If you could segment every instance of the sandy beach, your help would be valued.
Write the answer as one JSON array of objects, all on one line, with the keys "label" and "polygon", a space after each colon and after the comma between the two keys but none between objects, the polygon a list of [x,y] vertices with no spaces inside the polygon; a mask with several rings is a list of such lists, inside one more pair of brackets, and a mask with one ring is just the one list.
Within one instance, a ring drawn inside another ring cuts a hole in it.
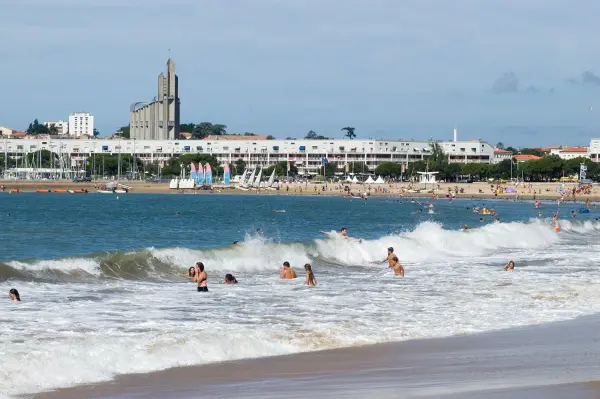
[{"label": "sandy beach", "polygon": [[190,367],[177,368],[146,374],[119,376],[114,381],[64,389],[35,395],[35,399],[124,398],[167,398],[171,399],[214,398],[426,398],[597,398],[600,393],[600,384],[595,382],[600,370],[597,360],[600,355],[598,323],[600,316],[595,315],[562,322],[478,334],[373,345]]},{"label": "sandy beach", "polygon": [[[558,183],[538,183],[514,185],[509,186],[515,188],[516,193],[507,193],[501,192],[496,195],[493,189],[494,185],[485,182],[469,183],[442,183],[425,186],[421,184],[400,183],[373,185],[343,183],[339,184],[329,184],[297,183],[283,184],[279,190],[237,190],[234,185],[227,187],[215,186],[214,190],[182,190],[170,189],[168,183],[152,183],[137,181],[123,182],[130,187],[132,193],[179,194],[233,194],[258,195],[347,195],[343,189],[348,185],[352,194],[367,193],[371,196],[399,196],[432,198],[433,193],[439,198],[444,198],[449,191],[455,193],[455,198],[472,198],[527,199],[556,200],[559,196],[556,190],[562,185]],[[36,192],[36,190],[86,190],[90,193],[94,193],[109,181],[100,181],[89,183],[74,183],[70,181],[30,181],[0,180],[0,185],[5,186],[5,191],[17,189],[23,192]],[[600,188],[594,186],[589,193],[577,193],[575,200],[589,199],[595,201],[600,201]],[[572,189],[577,184],[567,183],[562,186],[567,189]],[[570,195],[564,198],[572,200],[574,198]],[[60,193],[39,193],[43,194],[62,194]]]}]

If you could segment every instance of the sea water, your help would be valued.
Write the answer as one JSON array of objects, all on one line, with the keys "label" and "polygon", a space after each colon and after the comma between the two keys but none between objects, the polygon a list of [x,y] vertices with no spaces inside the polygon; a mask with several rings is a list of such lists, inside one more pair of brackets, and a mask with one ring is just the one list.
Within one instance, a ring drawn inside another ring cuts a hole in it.
[{"label": "sea water", "polygon": [[[570,211],[581,208],[581,204],[561,204],[562,232],[556,233],[549,222],[558,205],[550,201],[537,210],[531,202],[476,200],[434,200],[433,213],[420,202],[396,198],[349,199],[323,196],[208,195],[83,195],[22,193],[17,195],[0,194],[0,289],[7,298],[0,301],[0,393],[12,395],[110,379],[119,374],[148,372],[171,367],[426,337],[441,337],[573,318],[600,311],[600,275],[598,268],[599,211],[570,218]],[[183,273],[198,260],[207,266],[209,293],[199,293]],[[395,277],[383,262],[391,245],[406,270],[406,277]],[[292,282],[278,279],[282,262],[289,261],[300,277]],[[494,218],[472,213],[472,206],[494,206],[502,223],[494,223]],[[319,284],[311,289],[304,285],[304,264],[310,262]],[[346,226],[350,236],[362,239],[360,243],[318,233],[337,230]],[[23,302],[10,303],[7,290],[17,287]],[[236,275],[239,285],[219,284],[227,272]],[[517,264],[513,274],[501,270],[511,258]]]}]

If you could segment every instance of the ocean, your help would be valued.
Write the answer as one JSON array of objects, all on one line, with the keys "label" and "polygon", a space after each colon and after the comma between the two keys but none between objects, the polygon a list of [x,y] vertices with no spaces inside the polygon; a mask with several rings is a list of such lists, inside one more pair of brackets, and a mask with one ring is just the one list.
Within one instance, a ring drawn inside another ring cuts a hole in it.
[{"label": "ocean", "polygon": [[[113,379],[118,374],[144,373],[173,367],[430,337],[446,337],[571,319],[600,311],[600,276],[597,271],[600,228],[597,209],[571,219],[570,212],[582,208],[582,204],[563,204],[560,208],[562,232],[556,233],[549,223],[558,206],[552,201],[535,210],[533,203],[498,200],[436,200],[432,211],[409,199],[391,198],[350,199],[323,196],[197,195],[121,195],[15,194],[0,193],[0,284],[7,298],[0,302],[0,394],[15,395]],[[210,293],[199,293],[183,274],[197,261],[205,263]],[[381,263],[391,245],[407,271],[405,278],[397,277]],[[281,282],[279,274],[283,261],[290,261],[300,278]],[[502,223],[494,223],[492,217],[472,213],[472,206],[494,206]],[[311,289],[304,285],[304,263],[311,263],[319,284]],[[319,233],[347,227],[350,236],[362,239],[361,243]],[[8,289],[18,288],[23,302],[13,304],[8,298]],[[236,275],[239,285],[219,284],[227,272]],[[515,273],[502,272],[502,268],[511,258],[516,264]],[[460,229],[465,223],[471,227],[467,232]]]}]

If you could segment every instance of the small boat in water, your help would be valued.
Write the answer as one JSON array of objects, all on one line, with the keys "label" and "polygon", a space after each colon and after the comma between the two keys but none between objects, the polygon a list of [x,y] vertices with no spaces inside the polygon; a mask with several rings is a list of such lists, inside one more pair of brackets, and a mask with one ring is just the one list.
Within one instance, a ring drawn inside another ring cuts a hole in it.
[{"label": "small boat in water", "polygon": [[49,189],[36,189],[36,193],[49,193],[52,191]]},{"label": "small boat in water", "polygon": [[76,194],[81,194],[88,193],[88,191],[86,190],[68,190],[69,193]]},{"label": "small boat in water", "polygon": [[56,189],[52,191],[55,193],[67,193],[67,190],[65,189]]},{"label": "small boat in water", "polygon": [[12,189],[8,191],[10,192],[8,193],[20,193],[20,189]]},{"label": "small boat in water", "polygon": [[112,194],[115,192],[112,190],[97,190],[97,193],[106,194]]}]

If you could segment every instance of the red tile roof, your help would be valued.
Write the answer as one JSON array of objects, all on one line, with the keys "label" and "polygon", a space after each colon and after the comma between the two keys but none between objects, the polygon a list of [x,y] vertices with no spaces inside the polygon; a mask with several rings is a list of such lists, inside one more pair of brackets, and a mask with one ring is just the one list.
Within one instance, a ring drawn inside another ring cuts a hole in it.
[{"label": "red tile roof", "polygon": [[534,155],[530,155],[518,154],[520,155],[515,155],[513,158],[518,161],[525,161],[536,160],[541,159],[541,157]]},{"label": "red tile roof", "polygon": [[587,147],[573,147],[571,148],[565,148],[561,150],[561,152],[565,152],[582,153],[587,153],[588,151]]},{"label": "red tile roof", "polygon": [[496,149],[498,148],[494,149],[494,152],[497,153],[510,153],[512,152],[504,149]]},{"label": "red tile roof", "polygon": [[267,140],[267,136],[254,136],[234,135],[210,135],[203,139],[206,140]]},{"label": "red tile roof", "polygon": [[28,135],[27,132],[13,132],[12,135],[14,137],[26,137]]}]

